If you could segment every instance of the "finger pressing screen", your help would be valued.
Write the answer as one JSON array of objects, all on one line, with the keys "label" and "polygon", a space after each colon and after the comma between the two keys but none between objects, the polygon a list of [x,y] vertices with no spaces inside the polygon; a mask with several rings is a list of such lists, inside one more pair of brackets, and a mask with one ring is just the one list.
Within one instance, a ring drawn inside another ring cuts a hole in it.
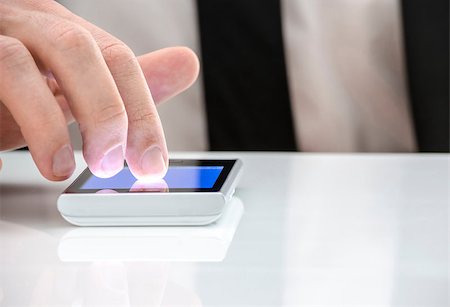
[{"label": "finger pressing screen", "polygon": [[27,3],[32,9],[29,14],[13,14],[3,21],[3,28],[9,30],[6,35],[19,38],[31,52],[35,59],[54,75],[61,90],[70,107],[70,112],[79,123],[83,139],[83,151],[86,162],[93,173],[100,177],[112,176],[122,169],[125,156],[131,171],[137,178],[161,177],[166,173],[168,162],[168,154],[162,125],[149,86],[153,88],[156,100],[165,100],[187,88],[195,79],[198,73],[198,59],[188,48],[174,48],[166,49],[137,58],[129,48],[119,40],[108,33],[73,14],[62,6],[52,1],[39,1]]},{"label": "finger pressing screen", "polygon": [[78,25],[62,18],[40,13],[33,13],[32,18],[26,18],[23,14],[5,21],[6,35],[18,38],[45,67],[52,72],[69,104],[72,113],[79,124],[83,140],[83,153],[88,166],[95,175],[101,177],[109,177],[117,173],[123,168],[128,126],[128,120],[124,105],[114,80],[104,60],[100,50],[90,32]]},{"label": "finger pressing screen", "polygon": [[122,98],[128,118],[128,137],[126,155],[126,159],[132,173],[139,178],[163,177],[166,172],[168,164],[168,153],[162,125],[146,80],[138,61],[132,50],[119,40],[108,33],[73,14],[60,5],[54,5],[53,10],[65,18],[81,25],[92,34],[101,51],[103,57],[110,71]]}]

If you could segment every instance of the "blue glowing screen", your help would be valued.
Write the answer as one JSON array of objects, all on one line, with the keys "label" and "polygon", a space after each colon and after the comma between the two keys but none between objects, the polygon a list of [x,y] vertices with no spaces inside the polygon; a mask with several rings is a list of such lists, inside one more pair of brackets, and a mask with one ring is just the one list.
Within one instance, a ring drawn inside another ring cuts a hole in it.
[{"label": "blue glowing screen", "polygon": [[[163,179],[167,184],[168,188],[184,188],[189,189],[212,188],[217,180],[224,167],[222,166],[170,166],[166,175]],[[130,189],[137,180],[132,174],[126,166],[123,170],[116,175],[110,178],[99,178],[93,175],[87,179],[85,183],[79,189]]]}]

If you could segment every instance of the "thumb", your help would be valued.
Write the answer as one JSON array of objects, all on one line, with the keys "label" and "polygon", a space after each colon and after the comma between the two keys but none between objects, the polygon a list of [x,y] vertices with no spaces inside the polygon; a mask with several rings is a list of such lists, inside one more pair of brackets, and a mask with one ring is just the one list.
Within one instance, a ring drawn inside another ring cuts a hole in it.
[{"label": "thumb", "polygon": [[186,47],[174,47],[162,49],[137,57],[153,97],[154,101],[158,104],[167,100],[185,90],[192,85],[197,78],[199,71],[199,60],[193,51]]}]

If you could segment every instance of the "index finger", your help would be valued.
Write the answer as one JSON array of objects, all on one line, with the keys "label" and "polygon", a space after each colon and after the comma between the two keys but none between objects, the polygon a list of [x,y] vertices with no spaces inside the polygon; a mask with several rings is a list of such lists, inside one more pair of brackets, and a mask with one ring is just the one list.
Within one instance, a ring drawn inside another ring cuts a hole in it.
[{"label": "index finger", "polygon": [[54,3],[53,9],[59,15],[81,25],[91,33],[98,45],[114,80],[124,103],[128,119],[128,130],[126,154],[126,160],[131,171],[137,178],[163,177],[167,171],[168,161],[168,153],[162,125],[156,107],[140,65],[136,57],[129,47],[113,36],[70,12],[61,5]]}]

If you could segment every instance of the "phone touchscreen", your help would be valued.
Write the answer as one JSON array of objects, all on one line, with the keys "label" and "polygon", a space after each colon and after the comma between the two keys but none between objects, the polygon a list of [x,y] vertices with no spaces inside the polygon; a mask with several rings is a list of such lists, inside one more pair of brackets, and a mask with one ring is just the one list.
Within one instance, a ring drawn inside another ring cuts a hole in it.
[{"label": "phone touchscreen", "polygon": [[152,181],[136,179],[126,165],[121,172],[110,178],[101,178],[94,176],[87,168],[66,192],[69,193],[85,193],[102,191],[131,192],[162,192],[193,191],[205,192],[208,191],[218,191],[225,180],[235,160],[171,160],[166,175],[162,179]]}]

